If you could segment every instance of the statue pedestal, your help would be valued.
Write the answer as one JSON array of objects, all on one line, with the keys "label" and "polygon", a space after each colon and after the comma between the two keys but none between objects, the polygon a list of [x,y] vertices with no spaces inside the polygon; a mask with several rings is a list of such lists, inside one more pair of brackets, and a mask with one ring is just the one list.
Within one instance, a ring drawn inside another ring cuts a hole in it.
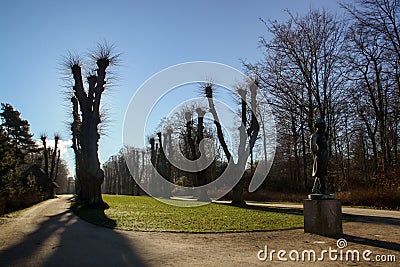
[{"label": "statue pedestal", "polygon": [[304,199],[304,233],[312,233],[325,236],[338,236],[342,234],[342,216],[341,203],[339,200],[333,199],[316,200],[314,199]]}]

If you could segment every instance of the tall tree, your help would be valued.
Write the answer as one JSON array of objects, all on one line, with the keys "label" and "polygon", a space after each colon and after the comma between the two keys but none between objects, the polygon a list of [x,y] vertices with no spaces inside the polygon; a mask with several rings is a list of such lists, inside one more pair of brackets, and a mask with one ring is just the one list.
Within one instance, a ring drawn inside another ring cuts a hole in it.
[{"label": "tall tree", "polygon": [[358,5],[348,4],[341,4],[357,23],[359,28],[368,29],[369,33],[376,36],[381,39],[380,48],[381,48],[387,51],[386,56],[392,68],[391,75],[393,75],[398,96],[400,97],[400,23],[399,19],[400,9],[400,4],[398,0],[357,0],[354,2]]},{"label": "tall tree", "polygon": [[60,186],[56,189],[56,193],[58,194],[62,194],[69,193],[68,188],[68,182],[69,176],[67,163],[62,159],[60,158],[58,158],[59,163],[57,164],[58,168],[57,167],[58,171],[56,173],[56,183]]},{"label": "tall tree", "polygon": [[400,38],[399,25],[400,6],[399,1],[391,0],[356,0],[357,6],[348,4],[343,6],[353,20],[348,34],[349,42],[346,51],[348,51],[347,62],[349,69],[349,78],[351,85],[348,97],[353,100],[351,105],[356,112],[360,120],[359,129],[366,138],[366,145],[371,147],[374,174],[382,172],[385,177],[397,167],[399,148],[398,140],[400,124],[400,73],[399,69],[400,59]]},{"label": "tall tree", "polygon": [[[50,197],[54,197],[54,188],[56,183],[57,175],[60,159],[60,151],[58,148],[58,143],[60,138],[61,137],[57,134],[54,135],[54,148],[48,148],[47,145],[47,135],[43,133],[40,137],[41,140],[43,145],[44,167],[44,171],[47,177],[51,184],[49,193]],[[49,166],[49,157],[51,157],[51,161]]]},{"label": "tall tree", "polygon": [[4,178],[8,172],[16,167],[17,163],[17,162],[14,157],[12,152],[12,148],[9,142],[9,139],[4,130],[2,125],[0,125],[0,159],[1,157],[0,166],[0,190],[3,186],[4,180]]},{"label": "tall tree", "polygon": [[113,53],[113,46],[105,42],[98,45],[97,49],[91,53],[90,57],[95,62],[96,70],[91,72],[86,78],[86,87],[83,79],[82,70],[82,60],[78,57],[70,56],[67,60],[67,64],[72,73],[73,80],[72,95],[71,99],[72,105],[73,121],[71,125],[73,144],[76,162],[76,175],[79,186],[77,193],[80,201],[92,207],[105,207],[109,206],[103,200],[101,194],[101,185],[104,179],[104,173],[100,166],[98,151],[100,135],[99,126],[102,121],[101,110],[101,101],[103,93],[106,88],[106,71],[109,66],[115,64],[120,55]]},{"label": "tall tree", "polygon": [[47,177],[49,178],[49,152],[47,146],[47,136],[44,132],[43,134],[41,134],[40,138],[42,142],[43,146],[43,150],[44,164],[44,171]]},{"label": "tall tree", "polygon": [[[232,152],[230,152],[223,133],[222,128],[214,102],[213,93],[214,89],[212,83],[206,83],[204,86],[204,93],[208,100],[209,109],[213,117],[217,132],[217,136],[228,162],[231,161],[234,167],[239,169],[245,168],[250,154],[256,142],[260,128],[256,116],[258,81],[256,80],[255,82],[248,85],[246,89],[238,88],[238,93],[242,99],[240,100],[241,106],[241,124],[239,128],[239,142],[237,154],[238,158],[237,163],[233,162]],[[245,173],[239,180],[232,190],[232,204],[241,206],[246,204],[244,200],[243,193],[245,182]],[[250,105],[249,107],[246,100],[247,98],[247,91],[250,91]],[[248,111],[250,111],[250,121],[249,124],[247,118],[248,114]]]},{"label": "tall tree", "polygon": [[[50,196],[53,197],[54,195],[54,187],[57,176],[57,172],[60,155],[60,152],[58,148],[58,144],[60,137],[58,134],[55,134],[54,139],[54,148],[52,152],[51,159],[50,174],[49,179],[51,180],[52,184],[50,192]],[[57,155],[58,153],[58,157]]]},{"label": "tall tree", "polygon": [[33,136],[30,132],[30,126],[27,120],[22,119],[20,116],[20,112],[14,109],[10,104],[6,104],[2,103],[2,111],[0,114],[2,120],[2,124],[3,130],[5,135],[8,139],[13,152],[13,154],[18,164],[25,163],[26,159],[26,156],[30,153],[37,151],[36,143],[32,140]]},{"label": "tall tree", "polygon": [[255,64],[245,64],[248,70],[258,76],[260,81],[260,87],[269,96],[270,104],[274,109],[276,118],[279,122],[278,132],[281,146],[285,150],[284,157],[291,163],[286,165],[290,169],[289,173],[292,178],[291,184],[299,184],[301,175],[307,188],[308,166],[307,158],[308,142],[308,137],[313,131],[314,120],[319,117],[325,118],[327,122],[328,132],[330,139],[334,139],[333,125],[339,120],[340,100],[342,96],[341,92],[344,78],[342,74],[341,63],[344,41],[344,25],[336,16],[325,11],[311,10],[304,16],[295,16],[290,13],[289,21],[283,22],[272,21],[268,22],[262,21],[271,35],[272,39],[261,38],[259,43],[264,52],[265,58]]}]

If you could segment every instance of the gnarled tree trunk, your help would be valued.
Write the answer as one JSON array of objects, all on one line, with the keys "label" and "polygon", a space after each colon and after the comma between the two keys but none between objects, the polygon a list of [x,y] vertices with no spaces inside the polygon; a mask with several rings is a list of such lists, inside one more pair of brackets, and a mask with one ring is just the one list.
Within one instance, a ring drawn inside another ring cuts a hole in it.
[{"label": "gnarled tree trunk", "polygon": [[81,66],[79,60],[70,60],[70,67],[72,71],[74,84],[73,89],[73,95],[71,99],[73,107],[73,121],[71,125],[73,140],[73,147],[76,159],[77,193],[79,200],[89,206],[94,207],[107,207],[107,204],[103,202],[101,191],[101,185],[104,179],[104,172],[100,167],[100,163],[98,155],[99,139],[100,139],[99,126],[101,122],[100,109],[100,105],[102,94],[105,89],[106,79],[106,70],[115,59],[111,54],[111,47],[107,45],[99,45],[99,49],[92,56],[96,61],[97,69],[95,73],[87,77],[88,90],[85,90],[83,80]]}]

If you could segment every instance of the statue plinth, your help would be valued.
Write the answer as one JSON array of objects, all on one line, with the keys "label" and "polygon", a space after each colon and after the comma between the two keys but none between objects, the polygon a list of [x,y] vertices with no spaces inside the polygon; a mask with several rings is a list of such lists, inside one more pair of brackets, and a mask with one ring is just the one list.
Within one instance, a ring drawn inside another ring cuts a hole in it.
[{"label": "statue plinth", "polygon": [[304,199],[304,233],[312,233],[325,236],[331,236],[336,237],[342,235],[343,231],[342,228],[342,218],[341,201],[334,199]]},{"label": "statue plinth", "polygon": [[316,200],[320,200],[335,199],[335,195],[333,194],[309,194],[308,197],[308,199]]}]

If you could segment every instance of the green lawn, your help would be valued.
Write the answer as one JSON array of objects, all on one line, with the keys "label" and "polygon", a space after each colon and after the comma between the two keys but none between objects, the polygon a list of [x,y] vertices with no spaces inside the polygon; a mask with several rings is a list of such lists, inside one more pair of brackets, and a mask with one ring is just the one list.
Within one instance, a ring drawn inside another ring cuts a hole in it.
[{"label": "green lawn", "polygon": [[302,211],[297,210],[260,207],[252,206],[244,208],[223,204],[216,204],[214,203],[198,207],[194,207],[186,208],[168,205],[149,197],[141,196],[103,195],[104,200],[111,206],[103,214],[102,210],[91,210],[75,206],[74,211],[83,218],[89,221],[101,225],[126,230],[151,231],[194,232],[230,232],[261,231],[298,228],[303,227],[303,220]]}]

